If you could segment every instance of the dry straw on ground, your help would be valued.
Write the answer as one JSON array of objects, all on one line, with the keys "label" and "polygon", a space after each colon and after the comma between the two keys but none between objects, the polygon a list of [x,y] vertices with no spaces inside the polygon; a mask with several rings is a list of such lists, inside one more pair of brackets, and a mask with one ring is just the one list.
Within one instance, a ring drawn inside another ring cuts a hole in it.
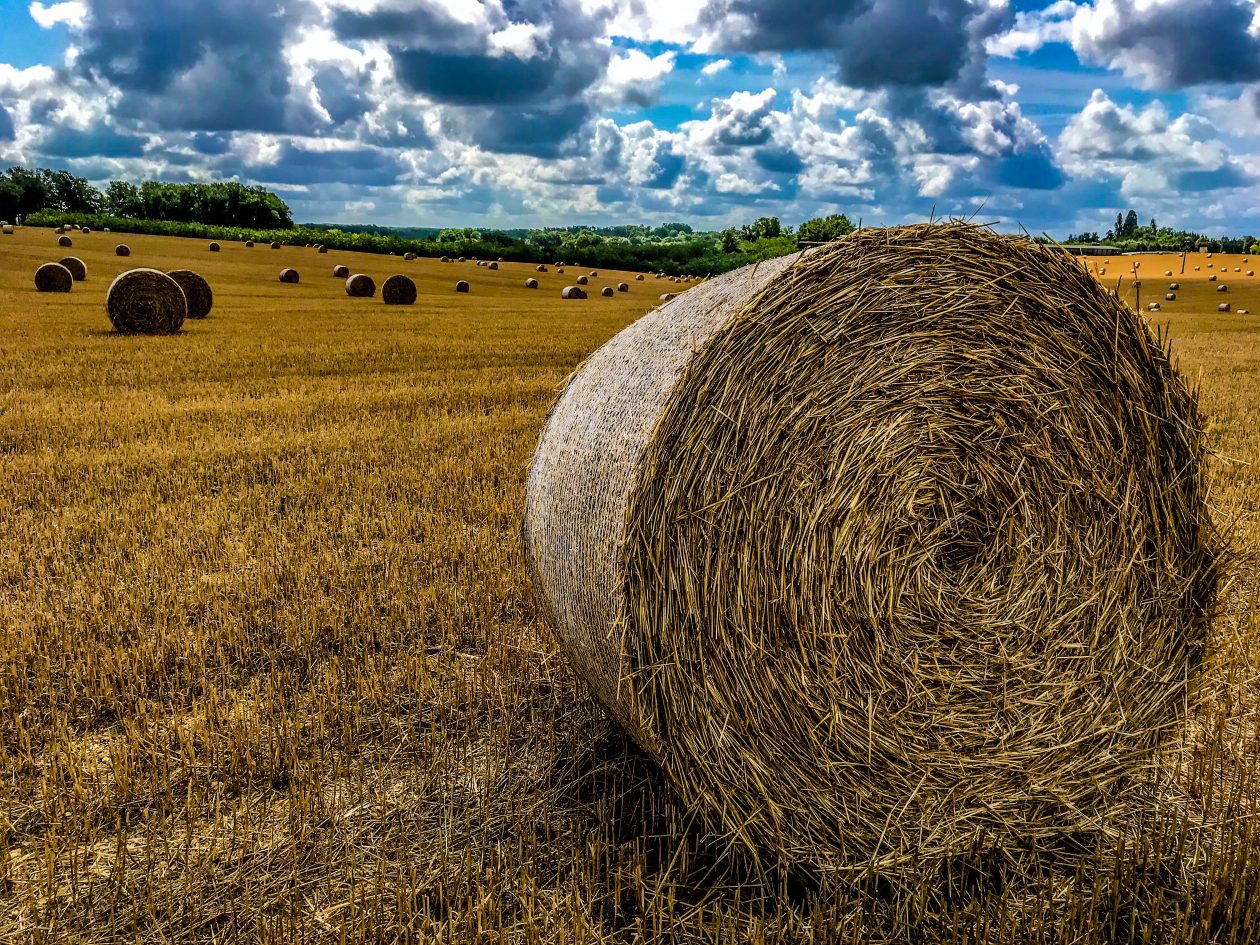
[{"label": "dry straw on ground", "polygon": [[179,285],[185,296],[187,304],[187,318],[198,319],[207,317],[213,306],[213,292],[208,282],[201,276],[192,270],[184,269],[177,269],[166,273]]},{"label": "dry straw on ground", "polygon": [[116,331],[127,334],[171,334],[179,331],[187,314],[187,301],[178,282],[165,273],[145,267],[121,273],[109,286],[106,302],[107,313]]},{"label": "dry straw on ground", "polygon": [[125,244],[118,244],[115,248],[115,255],[119,257],[130,257],[130,248]]},{"label": "dry straw on ground", "polygon": [[386,305],[413,305],[417,297],[417,289],[414,281],[405,275],[395,274],[386,279],[381,288],[382,300]]},{"label": "dry straw on ground", "polygon": [[365,274],[356,274],[348,277],[345,286],[347,295],[357,298],[369,298],[374,296],[376,291],[376,284],[370,276]]},{"label": "dry straw on ground", "polygon": [[87,277],[87,271],[86,266],[82,260],[77,257],[69,256],[59,261],[62,265],[71,272],[74,281],[85,281]]},{"label": "dry straw on ground", "polygon": [[36,288],[40,292],[71,292],[74,280],[72,273],[66,266],[60,263],[47,263],[42,265],[36,270],[34,279]]},{"label": "dry straw on ground", "polygon": [[299,272],[295,269],[291,268],[286,268],[281,270],[279,277],[280,282],[288,284],[297,284],[300,280]]},{"label": "dry straw on ground", "polygon": [[1108,830],[1126,787],[1182,717],[1201,665],[1217,581],[1218,547],[1208,512],[1201,416],[1194,398],[1143,320],[1063,253],[959,223],[860,232],[807,254],[758,264],[701,285],[625,329],[574,373],[551,411],[529,474],[524,534],[526,560],[544,611],[577,671],[613,716],[662,767],[686,802],[715,831],[767,861],[824,873],[878,872],[902,879],[988,844],[1013,857],[1033,845],[1067,855]]}]

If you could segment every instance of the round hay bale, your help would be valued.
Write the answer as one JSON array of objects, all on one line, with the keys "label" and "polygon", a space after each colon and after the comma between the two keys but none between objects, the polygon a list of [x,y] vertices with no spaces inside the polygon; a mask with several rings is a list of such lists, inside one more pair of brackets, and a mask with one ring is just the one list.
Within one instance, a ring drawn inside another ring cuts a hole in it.
[{"label": "round hay bale", "polygon": [[614,296],[614,289],[610,286],[604,286],[601,291],[601,296],[606,297],[610,297]]},{"label": "round hay bale", "polygon": [[582,285],[588,284],[588,278],[584,275],[579,275],[576,280],[577,284]]},{"label": "round hay bale", "polygon": [[1241,272],[1241,271],[1240,267],[1235,267],[1233,271],[1236,273]]},{"label": "round hay bale", "polygon": [[77,257],[69,256],[60,260],[60,264],[70,271],[74,281],[78,282],[85,281],[87,277],[87,271],[86,266],[82,260]]},{"label": "round hay bale", "polygon": [[1255,273],[1254,274],[1254,270],[1248,270],[1246,274],[1249,277],[1254,277]]},{"label": "round hay bale", "polygon": [[90,235],[91,231],[89,227],[83,226],[85,227],[81,227],[80,232],[85,235]]},{"label": "round hay bale", "polygon": [[1220,283],[1217,287],[1217,292],[1228,292],[1228,285],[1224,283]]},{"label": "round hay bale", "polygon": [[466,261],[465,257],[461,256],[456,260],[460,263],[462,263]]},{"label": "round hay bale", "polygon": [[14,229],[12,225],[6,224],[0,228],[4,235],[14,235]]},{"label": "round hay bale", "polygon": [[1218,312],[1228,312],[1231,310],[1231,306],[1229,302],[1225,302],[1218,305]]},{"label": "round hay bale", "polygon": [[36,288],[40,292],[53,292],[57,293],[70,292],[73,286],[74,278],[70,269],[60,263],[46,263],[37,268],[34,279]]},{"label": "round hay bale", "polygon": [[1150,302],[1148,305],[1148,311],[1156,312],[1161,310],[1161,306],[1159,302]]},{"label": "round hay bale", "polygon": [[635,322],[573,373],[548,417],[528,475],[523,552],[543,612],[577,673],[616,720],[660,766],[702,825],[770,861],[828,873],[879,871],[911,880],[984,838],[1010,855],[1048,843],[1069,856],[1072,839],[1120,826],[1116,815],[1156,747],[1169,738],[1201,671],[1221,560],[1208,508],[1203,419],[1192,394],[1143,320],[1063,253],[959,223],[861,231],[801,255],[769,260],[708,281]]},{"label": "round hay bale", "polygon": [[537,289],[539,285],[537,279],[530,277],[525,282],[525,287],[528,289]]},{"label": "round hay bale", "polygon": [[1213,282],[1217,281],[1217,276],[1216,274],[1212,274],[1207,277],[1209,282]]},{"label": "round hay bale", "polygon": [[634,277],[636,281],[644,281],[645,278],[643,274],[638,274]]},{"label": "round hay bale", "polygon": [[496,261],[500,263],[504,262],[504,258],[502,257],[498,257]]},{"label": "round hay bale", "polygon": [[1240,309],[1235,313],[1244,315],[1249,314],[1249,310],[1247,309]]},{"label": "round hay bale", "polygon": [[556,268],[556,272],[562,275],[565,271],[564,267],[561,266]]},{"label": "round hay bale", "polygon": [[62,248],[68,248],[72,246],[72,239],[66,235],[62,235],[58,240],[58,246]]},{"label": "round hay bale", "polygon": [[125,271],[113,281],[108,289],[106,303],[107,313],[115,330],[125,334],[171,334],[179,331],[187,314],[187,300],[178,282],[166,273],[146,268]]},{"label": "round hay bale", "polygon": [[1194,269],[1195,272],[1200,271],[1201,266],[1195,266]]},{"label": "round hay bale", "polygon": [[245,248],[253,248],[255,244],[252,240],[247,240],[245,243]]},{"label": "round hay bale", "polygon": [[344,279],[350,277],[350,271],[346,265],[335,265],[332,270],[332,274],[334,278],[340,278]]},{"label": "round hay bale", "polygon": [[455,291],[458,293],[468,293],[470,290],[470,286],[468,282],[463,280],[458,280],[455,286]]},{"label": "round hay bale", "polygon": [[440,257],[440,262],[445,263],[449,263],[450,261],[449,257],[445,256]]},{"label": "round hay bale", "polygon": [[184,294],[187,306],[187,317],[193,319],[203,319],[211,312],[213,305],[213,292],[208,282],[196,272],[188,269],[176,269],[167,273],[180,287]]},{"label": "round hay bale", "polygon": [[1165,277],[1171,277],[1173,273],[1172,273],[1171,269],[1164,272]]},{"label": "round hay bale", "polygon": [[346,294],[355,298],[369,298],[374,296],[376,291],[376,285],[373,279],[367,274],[358,273],[348,277],[345,286]]},{"label": "round hay bale", "polygon": [[300,277],[298,271],[292,268],[286,268],[281,270],[279,277],[279,282],[287,284],[296,284],[300,281]]},{"label": "round hay bale", "polygon": [[587,298],[587,294],[583,289],[576,285],[563,287],[561,294],[562,299],[570,300]]},{"label": "round hay bale", "polygon": [[592,270],[590,273],[590,277],[595,278],[597,278],[599,274],[598,271],[596,271]]},{"label": "round hay bale", "polygon": [[318,254],[328,254],[328,248],[326,245],[320,244],[317,249]]},{"label": "round hay bale", "polygon": [[489,269],[494,270],[498,270],[499,266],[498,262],[490,262],[487,264]]},{"label": "round hay bale", "polygon": [[115,248],[115,255],[119,257],[129,257],[131,252],[129,248],[126,244],[118,244]]},{"label": "round hay bale", "polygon": [[104,233],[110,233],[111,231],[109,227],[105,227],[102,231]]},{"label": "round hay bale", "polygon": [[536,265],[536,272],[540,272],[540,273],[548,271],[547,266],[542,264]]},{"label": "round hay bale", "polygon": [[281,248],[281,243],[277,242],[272,242],[269,247],[274,250],[277,250]]},{"label": "round hay bale", "polygon": [[664,293],[659,296],[659,301],[663,303],[671,301],[675,298],[675,293]]},{"label": "round hay bale", "polygon": [[1176,293],[1170,292],[1165,295],[1165,301],[1176,301],[1177,297]]},{"label": "round hay bale", "polygon": [[629,286],[626,282],[622,282],[617,285],[617,291],[622,292],[629,292]]},{"label": "round hay bale", "polygon": [[213,253],[217,253],[221,251],[220,243],[214,242],[210,242],[208,247],[208,251]]},{"label": "round hay bale", "polygon": [[1168,289],[1171,291],[1175,291],[1179,290],[1179,283],[1175,282],[1169,284]]},{"label": "round hay bale", "polygon": [[406,252],[403,257],[405,261],[414,261],[416,257],[414,253],[410,252]]},{"label": "round hay bale", "polygon": [[382,298],[384,303],[388,305],[413,305],[417,297],[417,289],[415,283],[405,275],[391,275],[382,285]]}]

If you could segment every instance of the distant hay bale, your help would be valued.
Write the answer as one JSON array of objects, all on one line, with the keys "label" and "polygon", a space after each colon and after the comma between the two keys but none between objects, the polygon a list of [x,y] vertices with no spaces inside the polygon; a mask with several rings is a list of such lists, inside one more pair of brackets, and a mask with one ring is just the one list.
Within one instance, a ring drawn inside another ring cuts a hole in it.
[{"label": "distant hay bale", "polygon": [[1228,285],[1223,283],[1222,283],[1217,286],[1217,292],[1228,292]]},{"label": "distant hay bale", "polygon": [[272,242],[269,247],[274,250],[277,250],[281,248],[281,243],[277,242]]},{"label": "distant hay bale", "polygon": [[1213,282],[1217,281],[1217,276],[1216,274],[1212,274],[1207,277],[1207,278],[1209,282]]},{"label": "distant hay bale", "polygon": [[1180,289],[1179,283],[1175,282],[1169,284],[1168,289],[1171,291],[1176,291]]},{"label": "distant hay bale", "polygon": [[87,226],[81,228],[80,232],[85,235],[90,235],[91,231]]},{"label": "distant hay bale", "polygon": [[320,254],[328,254],[328,246],[321,244],[317,248],[317,252]]},{"label": "distant hay bale", "polygon": [[536,266],[536,272],[547,272],[547,265],[540,264]]},{"label": "distant hay bale", "polygon": [[1157,312],[1161,310],[1161,306],[1159,302],[1150,302],[1148,305],[1148,311]]},{"label": "distant hay bale", "polygon": [[774,863],[858,879],[872,870],[907,884],[984,844],[996,859],[1050,846],[1056,855],[1091,857],[1094,837],[1107,845],[1156,748],[1172,738],[1202,671],[1220,569],[1219,541],[1209,516],[1205,421],[1189,388],[1141,317],[1062,252],[959,223],[858,231],[842,240],[711,279],[636,321],[576,369],[549,413],[528,475],[522,535],[525,561],[542,612],[574,670],[617,722],[659,765],[704,830]]},{"label": "distant hay bale", "polygon": [[504,258],[502,257],[498,257],[496,261],[500,263],[504,262]]},{"label": "distant hay bale", "polygon": [[335,265],[332,270],[332,274],[334,278],[340,278],[344,279],[350,276],[349,268],[345,265]]},{"label": "distant hay bale", "polygon": [[1165,295],[1165,301],[1170,301],[1168,302],[1176,301],[1177,297],[1176,293],[1170,292]]},{"label": "distant hay bale", "polygon": [[610,286],[604,286],[601,291],[601,296],[606,297],[612,297],[614,294],[614,289]]},{"label": "distant hay bale", "polygon": [[498,262],[488,262],[488,268],[492,270],[498,270],[499,266]]},{"label": "distant hay bale", "polygon": [[629,285],[624,282],[620,282],[617,286],[617,291],[622,292],[629,292]]},{"label": "distant hay bale", "polygon": [[376,290],[376,284],[368,274],[358,273],[348,277],[345,284],[345,290],[348,296],[356,298],[367,298],[374,297]]},{"label": "distant hay bale", "polygon": [[245,248],[253,248],[255,244],[252,240],[247,240],[245,243]]},{"label": "distant hay bale", "polygon": [[106,302],[107,314],[116,331],[126,334],[171,334],[179,331],[187,314],[187,300],[178,282],[167,274],[153,269],[142,268],[125,271],[113,281],[108,289]]},{"label": "distant hay bale", "polygon": [[468,282],[460,279],[455,285],[455,291],[459,293],[467,293],[471,290]]},{"label": "distant hay bale", "polygon": [[298,271],[292,268],[285,268],[280,271],[279,278],[280,283],[292,284],[296,284],[300,281],[300,277]]},{"label": "distant hay bale", "polygon": [[1200,271],[1201,266],[1195,266],[1194,269],[1195,272]]},{"label": "distant hay bale", "polygon": [[583,275],[579,275],[575,281],[580,285],[584,285],[588,284],[588,280],[587,276]]},{"label": "distant hay bale", "polygon": [[210,242],[208,247],[208,251],[213,253],[217,253],[221,251],[220,243],[214,242]]},{"label": "distant hay bale", "polygon": [[460,263],[464,263],[466,261],[466,257],[460,256],[457,261]]},{"label": "distant hay bale", "polygon": [[58,246],[62,248],[68,248],[72,246],[72,240],[69,236],[63,235],[58,240]]},{"label": "distant hay bale", "polygon": [[598,271],[596,271],[592,270],[590,273],[590,277],[595,278],[597,278],[599,274]]},{"label": "distant hay bale", "polygon": [[644,281],[645,278],[643,274],[638,274],[634,277],[636,281]]},{"label": "distant hay bale", "polygon": [[443,256],[439,259],[441,263],[449,263],[450,261],[449,257],[445,256]]},{"label": "distant hay bale", "polygon": [[110,233],[111,231],[109,227],[105,227],[102,231],[104,233]]},{"label": "distant hay bale", "polygon": [[539,284],[537,279],[530,277],[525,282],[525,287],[528,289],[537,289]]},{"label": "distant hay bale", "polygon": [[1231,306],[1229,302],[1225,302],[1218,305],[1218,311],[1223,313],[1230,312]]},{"label": "distant hay bale", "polygon": [[570,300],[587,298],[587,294],[583,289],[576,285],[563,287],[561,294],[562,299]]},{"label": "distant hay bale", "polygon": [[413,305],[417,298],[417,289],[414,281],[404,275],[392,275],[382,284],[382,301],[388,305]]},{"label": "distant hay bale", "polygon": [[676,297],[674,293],[664,293],[659,296],[659,301],[664,303],[672,300]]},{"label": "distant hay bale", "polygon": [[115,248],[115,255],[119,257],[129,257],[131,252],[129,247],[125,244],[118,244]]},{"label": "distant hay bale", "polygon": [[556,272],[562,275],[565,271],[564,267],[561,266],[556,268]]},{"label": "distant hay bale", "polygon": [[69,256],[60,260],[60,264],[70,271],[74,281],[78,282],[85,281],[87,277],[87,271],[86,266],[82,260],[77,257]]},{"label": "distant hay bale", "polygon": [[1238,314],[1243,315],[1249,314],[1249,310],[1244,308],[1245,309],[1239,309],[1235,312]]},{"label": "distant hay bale", "polygon": [[47,263],[38,267],[35,273],[34,280],[37,291],[42,292],[62,293],[71,291],[74,280],[71,270],[60,263]]},{"label": "distant hay bale", "polygon": [[1171,269],[1164,272],[1165,277],[1171,277],[1173,273],[1172,273]]},{"label": "distant hay bale", "polygon": [[414,253],[410,252],[406,252],[403,257],[405,261],[414,261],[416,257]]},{"label": "distant hay bale", "polygon": [[14,227],[8,224],[4,224],[0,229],[0,231],[5,235],[14,235]]},{"label": "distant hay bale", "polygon": [[188,269],[176,269],[167,273],[180,287],[185,296],[187,308],[187,317],[193,319],[203,319],[211,312],[213,305],[213,292],[208,282],[196,272]]},{"label": "distant hay bale", "polygon": [[1233,271],[1236,273],[1242,272],[1240,267],[1235,267]]},{"label": "distant hay bale", "polygon": [[1248,270],[1246,274],[1249,277],[1254,277],[1255,273],[1254,274],[1254,270]]}]

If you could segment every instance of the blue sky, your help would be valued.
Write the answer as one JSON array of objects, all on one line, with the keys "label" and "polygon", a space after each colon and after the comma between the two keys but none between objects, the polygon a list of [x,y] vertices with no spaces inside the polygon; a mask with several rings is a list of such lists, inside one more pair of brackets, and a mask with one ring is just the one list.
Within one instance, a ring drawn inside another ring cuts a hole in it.
[{"label": "blue sky", "polygon": [[513,226],[682,220],[713,229],[772,214],[791,224],[821,213],[843,212],[875,225],[974,213],[1005,228],[1055,233],[1106,229],[1119,209],[1210,233],[1260,233],[1260,2],[1253,0],[557,0],[120,0],[0,1],[0,162],[68,168],[90,179],[243,180],[277,189],[302,220],[428,225]]}]

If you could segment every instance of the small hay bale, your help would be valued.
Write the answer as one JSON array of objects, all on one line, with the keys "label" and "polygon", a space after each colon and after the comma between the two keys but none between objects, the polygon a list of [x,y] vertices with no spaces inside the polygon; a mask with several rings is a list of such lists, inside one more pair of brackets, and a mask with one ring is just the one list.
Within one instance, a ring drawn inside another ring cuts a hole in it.
[{"label": "small hay bale", "polygon": [[12,225],[6,224],[0,227],[0,232],[3,232],[4,235],[14,235],[14,229]]},{"label": "small hay bale", "polygon": [[455,291],[458,293],[468,293],[470,290],[470,286],[468,282],[463,280],[458,280],[455,286]]},{"label": "small hay bale", "polygon": [[104,233],[110,233],[111,231],[109,227],[105,227],[102,231]]},{"label": "small hay bale", "polygon": [[74,280],[73,274],[67,267],[60,263],[46,263],[37,268],[34,278],[36,289],[40,292],[62,293],[71,291]]},{"label": "small hay bale", "polygon": [[87,226],[81,227],[80,232],[85,235],[90,235],[91,231]]},{"label": "small hay bale", "polygon": [[1208,280],[1209,282],[1213,282],[1217,281],[1217,277],[1216,273],[1208,276]]},{"label": "small hay bale", "polygon": [[638,274],[634,277],[636,281],[644,281],[645,278],[643,274]]},{"label": "small hay bale", "polygon": [[1172,273],[1171,269],[1164,272],[1165,277],[1171,277],[1173,273]]},{"label": "small hay bale", "polygon": [[1244,315],[1249,314],[1249,310],[1247,309],[1240,309],[1235,313],[1239,314],[1243,314]]},{"label": "small hay bale", "polygon": [[216,242],[210,242],[208,247],[208,251],[212,253],[217,253],[221,251],[220,243]]},{"label": "small hay bale", "polygon": [[587,276],[583,275],[579,275],[576,280],[577,284],[582,285],[588,284],[588,280]]},{"label": "small hay bale", "polygon": [[562,299],[570,300],[577,299],[587,299],[587,294],[583,289],[576,285],[563,287],[561,294]]},{"label": "small hay bale", "polygon": [[499,266],[498,262],[491,262],[487,264],[489,269],[494,270],[498,270]]},{"label": "small hay bale", "polygon": [[413,305],[417,297],[417,289],[414,281],[404,275],[392,275],[382,284],[382,301],[388,305]]},{"label": "small hay bale", "polygon": [[344,279],[350,277],[350,272],[347,265],[335,265],[332,270],[332,276],[335,278],[340,278]]},{"label": "small hay bale", "polygon": [[129,257],[131,253],[129,246],[125,244],[118,244],[115,248],[115,255],[119,257]]},{"label": "small hay bale", "polygon": [[1254,277],[1255,274],[1254,270],[1248,270],[1246,274],[1249,277]]},{"label": "small hay bale", "polygon": [[1221,292],[1228,292],[1228,285],[1221,282],[1217,287],[1216,291]]},{"label": "small hay bale", "polygon": [[564,267],[556,267],[556,272],[562,275],[565,271]]},{"label": "small hay bale", "polygon": [[185,296],[187,307],[187,317],[193,319],[203,319],[211,312],[213,305],[213,292],[208,282],[200,275],[194,271],[186,269],[176,269],[167,273],[180,287]]},{"label": "small hay bale", "polygon": [[69,256],[60,260],[60,264],[70,271],[75,282],[85,281],[87,277],[87,270],[83,261],[77,257]]},{"label": "small hay bale", "polygon": [[406,252],[403,257],[405,261],[414,261],[416,257],[414,253],[410,252]]},{"label": "small hay bale", "polygon": [[525,282],[525,287],[528,289],[537,289],[539,284],[537,279],[530,277]]},{"label": "small hay bale", "polygon": [[328,248],[326,245],[320,244],[317,249],[318,254],[328,254]]},{"label": "small hay bale", "polygon": [[547,266],[542,264],[536,265],[536,272],[544,273],[548,271]]},{"label": "small hay bale", "polygon": [[1201,266],[1195,266],[1193,270],[1197,272],[1200,271]]},{"label": "small hay bale", "polygon": [[1168,289],[1171,291],[1175,291],[1179,290],[1179,283],[1175,282],[1169,284]]},{"label": "small hay bale", "polygon": [[108,289],[106,302],[107,314],[116,331],[126,334],[171,334],[179,331],[187,314],[187,300],[178,282],[167,274],[153,269],[142,268],[125,271],[113,281]]},{"label": "small hay bale", "polygon": [[286,268],[281,270],[279,277],[279,282],[287,284],[296,284],[300,281],[300,277],[298,271],[292,268]]},{"label": "small hay bale", "polygon": [[439,259],[441,263],[449,263],[450,261],[449,257],[445,256],[443,256]]},{"label": "small hay bale", "polygon": [[460,263],[464,263],[466,261],[466,257],[460,256],[457,261]]},{"label": "small hay bale", "polygon": [[373,279],[367,274],[358,273],[348,277],[345,285],[345,289],[348,296],[356,298],[369,298],[374,296],[376,291],[376,285]]},{"label": "small hay bale", "polygon": [[1225,302],[1218,305],[1218,312],[1228,312],[1231,310],[1231,306],[1229,302]]},{"label": "small hay bale", "polygon": [[610,286],[604,286],[601,291],[601,296],[606,297],[610,297],[614,296],[614,289]]},{"label": "small hay bale", "polygon": [[1170,301],[1168,302],[1176,301],[1177,297],[1176,293],[1170,292],[1165,295],[1165,301]]},{"label": "small hay bale", "polygon": [[629,292],[629,285],[624,282],[620,282],[617,286],[617,291],[622,292]]},{"label": "small hay bale", "polygon": [[1240,267],[1235,267],[1233,271],[1236,273],[1242,272]]},{"label": "small hay bale", "polygon": [[277,250],[281,248],[281,243],[277,242],[272,242],[269,247],[274,250]]},{"label": "small hay bale", "polygon": [[68,248],[72,246],[72,239],[66,235],[62,235],[58,240],[58,246],[62,248]]},{"label": "small hay bale", "polygon": [[500,263],[504,262],[504,258],[502,257],[498,257],[496,261]]},{"label": "small hay bale", "polygon": [[674,293],[664,293],[659,296],[659,301],[664,303],[672,300],[676,297]]},{"label": "small hay bale", "polygon": [[1202,671],[1222,558],[1209,511],[1204,420],[1193,394],[1143,320],[1063,252],[953,223],[857,231],[842,240],[711,279],[635,322],[577,368],[550,411],[529,471],[522,536],[527,570],[562,653],[616,722],[660,765],[684,804],[710,832],[770,863],[858,879],[873,870],[909,888],[983,841],[994,856],[1021,859],[1048,841],[1065,858],[1093,856],[1093,847],[1048,839],[1127,831],[1121,816],[1159,746],[1171,740]]},{"label": "small hay bale", "polygon": [[1157,312],[1161,310],[1161,306],[1159,302],[1150,302],[1148,305],[1148,311]]},{"label": "small hay bale", "polygon": [[245,248],[253,248],[255,244],[252,240],[247,240],[245,243]]}]

